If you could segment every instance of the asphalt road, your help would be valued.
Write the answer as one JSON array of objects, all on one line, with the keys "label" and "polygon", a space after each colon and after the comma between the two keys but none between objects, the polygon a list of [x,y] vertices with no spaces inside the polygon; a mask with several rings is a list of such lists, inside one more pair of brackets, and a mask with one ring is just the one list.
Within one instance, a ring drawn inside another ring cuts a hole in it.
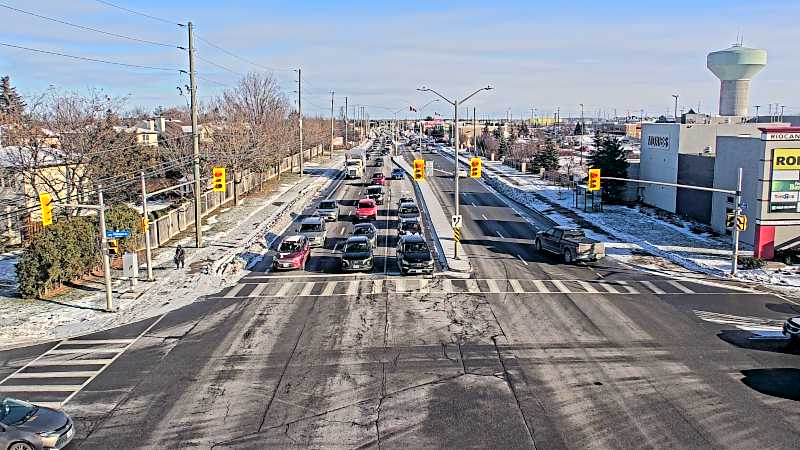
[{"label": "asphalt road", "polygon": [[[800,350],[790,348],[770,330],[800,307],[778,297],[721,284],[672,279],[635,271],[609,259],[592,266],[568,266],[531,248],[532,226],[475,180],[464,180],[461,193],[465,246],[475,272],[470,279],[400,277],[392,272],[394,213],[386,207],[379,220],[386,244],[378,249],[382,262],[369,274],[338,274],[331,250],[316,250],[306,272],[266,273],[270,255],[237,285],[159,318],[80,338],[86,343],[63,344],[65,350],[90,346],[97,351],[52,353],[53,344],[0,352],[0,378],[24,367],[19,373],[74,369],[26,366],[31,360],[110,360],[63,406],[76,420],[78,435],[72,448],[496,448],[796,448],[800,433],[797,402],[800,397]],[[442,173],[427,178],[447,208],[452,208],[452,178]],[[361,187],[345,182],[325,194],[351,201],[360,195]],[[388,182],[392,197],[411,190],[408,181]],[[32,388],[15,396],[41,395],[42,377],[26,381]],[[350,224],[346,221],[331,228],[333,240],[347,236]],[[453,162],[437,155],[424,155],[447,171]]]}]

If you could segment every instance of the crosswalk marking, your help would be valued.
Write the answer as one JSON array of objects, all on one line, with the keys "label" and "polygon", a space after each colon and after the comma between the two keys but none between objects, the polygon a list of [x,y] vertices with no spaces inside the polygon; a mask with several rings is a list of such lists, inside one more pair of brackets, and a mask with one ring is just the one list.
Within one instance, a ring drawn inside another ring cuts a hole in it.
[{"label": "crosswalk marking", "polygon": [[[520,294],[556,294],[637,295],[643,293],[651,293],[662,295],[707,294],[727,292],[718,286],[701,287],[701,292],[697,292],[681,282],[664,279],[638,280],[586,280],[564,279],[488,279],[481,278],[461,279],[440,278],[432,279],[424,277],[389,277],[375,279],[367,278],[333,281],[329,280],[311,281],[292,281],[282,280],[272,283],[258,283],[249,295],[242,294],[245,284],[235,287],[226,293],[219,295],[223,298],[241,298],[252,297],[265,298],[321,295],[332,296],[374,295],[388,293],[413,294],[503,294],[507,293]],[[99,340],[92,344],[70,341],[71,348],[60,347],[53,350],[54,354],[70,354],[115,352],[127,344],[127,340],[111,341]]]},{"label": "crosswalk marking", "polygon": [[51,354],[74,354],[97,353],[114,353],[123,351],[125,350],[124,346],[123,348],[114,347],[116,348],[108,348],[101,347],[97,348],[87,348],[65,349],[56,349],[49,352]]},{"label": "crosswalk marking", "polygon": [[676,281],[672,280],[668,280],[667,283],[668,283],[677,289],[685,293],[692,293],[694,292],[690,289],[681,284]]},{"label": "crosswalk marking", "polygon": [[27,366],[30,367],[38,367],[61,366],[76,366],[99,365],[106,365],[111,363],[114,359],[78,359],[76,360],[61,360],[57,361],[49,360],[38,360],[30,362]]},{"label": "crosswalk marking", "polygon": [[0,385],[0,392],[72,392],[80,390],[83,385]]},{"label": "crosswalk marking", "polygon": [[22,372],[11,375],[10,379],[17,379],[21,378],[24,379],[47,378],[75,378],[90,377],[94,375],[94,371],[61,371],[57,372]]},{"label": "crosswalk marking", "polygon": [[600,292],[596,289],[589,283],[585,281],[578,281],[578,283],[586,292],[593,293],[597,293]]},{"label": "crosswalk marking", "polygon": [[533,283],[539,293],[548,293],[550,292],[541,280],[532,280]]},{"label": "crosswalk marking", "polygon": [[229,298],[237,296],[240,291],[247,285],[245,284],[240,284],[235,286],[227,293],[226,293],[224,297]]},{"label": "crosswalk marking", "polygon": [[640,283],[652,291],[653,293],[658,294],[665,294],[667,293],[658,287],[653,283],[645,280],[646,281],[640,281]]},{"label": "crosswalk marking", "polygon": [[62,344],[67,344],[72,345],[76,344],[85,345],[110,344],[128,344],[133,342],[133,339],[117,339],[95,340],[76,339],[65,340]]},{"label": "crosswalk marking", "polygon": [[325,287],[321,295],[324,296],[329,296],[333,294],[335,289],[338,282],[334,281],[329,281],[325,286]]},{"label": "crosswalk marking", "polygon": [[569,293],[570,291],[561,281],[557,280],[551,280],[551,283],[562,293]]}]

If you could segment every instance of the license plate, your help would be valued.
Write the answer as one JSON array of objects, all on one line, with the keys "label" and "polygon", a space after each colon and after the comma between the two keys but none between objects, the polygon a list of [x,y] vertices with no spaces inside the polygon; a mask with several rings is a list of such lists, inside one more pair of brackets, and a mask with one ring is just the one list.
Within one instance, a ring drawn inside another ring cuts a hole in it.
[{"label": "license plate", "polygon": [[362,267],[361,266],[360,264],[353,264],[353,266],[352,267],[357,269]]},{"label": "license plate", "polygon": [[286,268],[291,268],[292,266],[292,264],[290,263],[283,263],[282,262],[281,267]]},{"label": "license plate", "polygon": [[420,269],[409,269],[408,272],[409,273],[415,274],[416,273],[420,273],[424,272]]}]

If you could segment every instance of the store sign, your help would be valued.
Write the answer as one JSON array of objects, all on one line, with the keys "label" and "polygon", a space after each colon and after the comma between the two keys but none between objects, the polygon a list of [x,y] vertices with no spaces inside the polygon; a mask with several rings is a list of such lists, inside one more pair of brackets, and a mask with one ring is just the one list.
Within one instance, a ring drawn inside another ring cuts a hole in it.
[{"label": "store sign", "polygon": [[770,190],[774,193],[776,192],[795,191],[800,191],[800,181],[775,180],[773,180],[771,184],[772,189]]},{"label": "store sign", "polygon": [[777,148],[773,150],[773,170],[800,170],[800,148]]},{"label": "store sign", "polygon": [[656,148],[669,149],[670,145],[670,137],[668,136],[652,135],[648,135],[647,140],[647,146],[652,148]]},{"label": "store sign", "polygon": [[771,192],[771,202],[776,203],[798,203],[798,192],[794,191],[779,191],[777,192]]},{"label": "store sign", "polygon": [[789,132],[782,131],[778,132],[763,132],[761,136],[761,140],[770,141],[800,141],[800,132]]}]

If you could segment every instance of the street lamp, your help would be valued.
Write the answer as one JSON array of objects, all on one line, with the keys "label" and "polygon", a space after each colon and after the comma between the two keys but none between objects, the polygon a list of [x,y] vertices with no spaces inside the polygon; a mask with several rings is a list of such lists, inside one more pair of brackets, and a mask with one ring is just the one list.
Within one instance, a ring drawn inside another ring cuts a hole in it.
[{"label": "street lamp", "polygon": [[[422,111],[428,106],[432,104],[440,101],[441,100],[437,98],[428,102],[417,110],[419,117],[420,122],[422,121]],[[422,126],[420,123],[419,137],[419,145],[421,148],[422,144],[422,135],[423,133]]]},{"label": "street lamp", "polygon": [[[491,84],[479,89],[459,101],[458,99],[451,101],[435,90],[425,87],[416,89],[421,92],[430,92],[436,95],[446,102],[450,104],[454,107],[454,125],[455,143],[453,155],[454,157],[454,169],[453,173],[454,183],[454,195],[455,215],[458,216],[460,212],[459,189],[459,163],[458,156],[460,145],[460,141],[458,119],[458,111],[459,105],[464,103],[477,94],[482,91],[486,91],[494,89]],[[459,260],[458,249],[458,245],[454,245],[454,258]]]}]

